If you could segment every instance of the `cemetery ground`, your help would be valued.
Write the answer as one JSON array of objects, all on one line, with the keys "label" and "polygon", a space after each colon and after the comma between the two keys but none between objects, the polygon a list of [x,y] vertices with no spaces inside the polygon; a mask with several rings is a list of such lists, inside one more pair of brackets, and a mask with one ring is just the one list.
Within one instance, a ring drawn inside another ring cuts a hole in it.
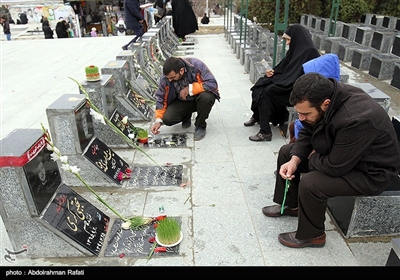
[{"label": "cemetery ground", "polygon": [[[328,236],[326,247],[319,249],[310,248],[300,249],[285,248],[277,241],[277,233],[295,229],[297,218],[269,219],[262,215],[260,208],[272,202],[275,162],[279,147],[289,141],[282,138],[276,128],[271,143],[249,143],[248,136],[256,132],[257,128],[244,128],[243,123],[249,116],[251,82],[230,48],[220,28],[210,28],[203,34],[195,34],[194,56],[203,60],[215,74],[219,82],[222,95],[221,102],[216,104],[210,117],[206,138],[196,143],[191,142],[188,150],[183,153],[190,158],[185,160],[171,149],[151,152],[161,162],[184,162],[194,175],[190,191],[192,196],[190,209],[185,211],[191,212],[191,226],[187,230],[181,249],[182,256],[153,258],[148,264],[145,259],[123,258],[45,258],[29,259],[16,257],[14,262],[6,262],[2,255],[1,266],[146,266],[286,266],[384,266],[390,251],[390,238],[373,237],[345,240],[327,214],[326,224]],[[17,128],[39,129],[42,122],[48,127],[45,109],[62,94],[79,93],[76,85],[68,79],[69,75],[83,81],[85,65],[95,64],[101,67],[111,60],[121,51],[120,47],[126,42],[126,38],[115,37],[111,38],[75,38],[71,47],[62,40],[18,40],[2,43],[2,68],[2,88],[1,139]],[[380,81],[361,71],[357,71],[347,64],[342,64],[351,81],[371,83],[391,97],[390,115],[400,115],[400,93],[385,81]],[[1,252],[11,248],[5,227],[1,224]],[[166,214],[180,215],[179,211],[181,207],[165,204]],[[171,200],[176,195],[183,202],[187,197],[178,193],[182,190],[176,189],[171,194]],[[179,126],[164,129],[163,133],[182,132]],[[155,202],[151,207],[158,209],[160,203]],[[259,159],[259,153],[266,154],[265,159]],[[193,129],[186,132],[191,137]],[[20,67],[24,64],[31,67]]]}]

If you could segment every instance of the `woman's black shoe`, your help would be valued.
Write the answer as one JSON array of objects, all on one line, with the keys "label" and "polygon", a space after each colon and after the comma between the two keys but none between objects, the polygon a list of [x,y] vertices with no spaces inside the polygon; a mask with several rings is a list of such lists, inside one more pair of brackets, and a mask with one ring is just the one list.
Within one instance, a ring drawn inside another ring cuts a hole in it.
[{"label": "woman's black shoe", "polygon": [[251,136],[248,138],[252,141],[271,141],[272,137],[272,134],[264,134],[260,132],[253,136]]}]

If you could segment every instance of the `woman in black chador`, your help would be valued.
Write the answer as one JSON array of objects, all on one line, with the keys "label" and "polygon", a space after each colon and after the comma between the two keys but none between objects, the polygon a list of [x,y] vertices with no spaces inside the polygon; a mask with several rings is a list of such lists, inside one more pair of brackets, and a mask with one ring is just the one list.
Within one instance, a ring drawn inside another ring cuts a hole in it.
[{"label": "woman in black chador", "polygon": [[261,77],[250,90],[252,91],[252,101],[251,108],[253,114],[249,121],[245,122],[243,126],[253,126],[257,121],[260,125],[260,130],[256,135],[248,137],[252,141],[271,141],[272,137],[270,122],[276,127],[277,124],[286,138],[287,124],[289,113],[286,107],[291,106],[289,102],[289,97],[294,83],[300,76],[304,74],[302,64],[321,55],[312,40],[310,32],[304,27],[299,24],[294,24],[289,27],[281,37],[286,40],[286,45],[290,46],[284,58],[271,70],[266,70],[265,76]]},{"label": "woman in black chador", "polygon": [[189,1],[187,0],[171,0],[172,10],[172,15],[173,25],[174,31],[177,36],[184,41],[186,35],[193,33],[198,29],[198,25],[197,18]]}]

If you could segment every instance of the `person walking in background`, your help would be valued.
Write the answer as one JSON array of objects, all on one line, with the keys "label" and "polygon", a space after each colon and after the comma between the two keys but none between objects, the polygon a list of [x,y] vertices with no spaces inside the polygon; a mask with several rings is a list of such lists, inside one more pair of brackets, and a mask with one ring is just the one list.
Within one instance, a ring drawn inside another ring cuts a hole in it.
[{"label": "person walking in background", "polygon": [[306,28],[299,24],[294,24],[289,27],[281,37],[286,40],[286,45],[290,47],[284,58],[272,69],[267,69],[265,75],[258,80],[250,90],[252,91],[252,98],[251,109],[253,113],[249,121],[245,122],[243,126],[252,126],[258,122],[260,125],[260,130],[256,135],[248,137],[252,141],[271,141],[272,137],[270,122],[275,126],[278,125],[284,137],[286,137],[288,123],[289,113],[286,107],[290,106],[289,97],[294,83],[304,73],[302,65],[306,62],[320,56],[319,52],[312,41],[310,32]]},{"label": "person walking in background", "polygon": [[363,90],[354,86],[338,82],[333,78],[327,78],[320,74],[313,72],[302,75],[295,83],[289,100],[296,110],[303,125],[295,142],[284,145],[280,148],[277,161],[278,173],[276,177],[273,201],[275,205],[267,206],[262,208],[262,213],[269,217],[279,217],[285,215],[298,216],[297,231],[278,234],[278,239],[283,245],[294,248],[315,247],[323,247],[326,241],[325,226],[325,217],[328,198],[342,196],[377,195],[383,192],[398,175],[400,170],[400,152],[396,133],[393,125],[384,108]]},{"label": "person walking in background", "polygon": [[137,41],[144,33],[143,27],[144,19],[140,11],[140,4],[139,0],[124,0],[125,25],[126,25],[127,30],[126,31],[126,35],[135,35],[135,37],[125,45],[121,47],[123,50],[127,50],[130,44],[131,44]]},{"label": "person walking in background", "polygon": [[218,89],[218,84],[215,77],[207,66],[200,60],[196,58],[190,58],[168,57],[163,64],[163,76],[161,77],[159,86],[156,92],[156,108],[155,115],[156,119],[151,128],[152,134],[158,134],[162,124],[170,126],[181,122],[184,129],[191,127],[191,117],[193,112],[197,112],[195,123],[194,141],[202,140],[206,134],[207,119],[214,104],[216,99],[220,101],[220,95]]},{"label": "person walking in background", "polygon": [[5,35],[7,41],[9,41],[11,40],[11,36],[10,25],[7,19],[7,16],[5,15],[1,15],[0,20],[0,22],[3,28],[3,31]]},{"label": "person walking in background", "polygon": [[172,10],[172,18],[174,31],[178,38],[179,38],[183,41],[187,40],[186,39],[186,35],[193,33],[198,29],[198,23],[197,18],[189,1],[190,0],[171,0]]},{"label": "person walking in background", "polygon": [[57,23],[56,28],[56,33],[58,38],[69,38],[68,33],[68,29],[69,27],[66,21],[62,19],[62,20]]},{"label": "person walking in background", "polygon": [[45,39],[54,39],[53,35],[54,33],[50,26],[49,22],[48,20],[44,20],[42,23],[42,31],[43,29]]}]

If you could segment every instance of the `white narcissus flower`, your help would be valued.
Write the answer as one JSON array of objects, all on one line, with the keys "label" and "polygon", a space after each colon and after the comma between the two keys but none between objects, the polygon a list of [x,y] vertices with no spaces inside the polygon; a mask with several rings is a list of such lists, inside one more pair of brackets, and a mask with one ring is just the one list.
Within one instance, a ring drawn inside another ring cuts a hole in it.
[{"label": "white narcissus flower", "polygon": [[90,109],[90,114],[95,120],[99,120],[102,124],[106,125],[104,118],[104,116],[103,115],[98,113],[94,110],[91,107]]},{"label": "white narcissus flower", "polygon": [[75,174],[76,174],[81,170],[76,166],[70,166],[70,171]]},{"label": "white narcissus flower", "polygon": [[70,168],[69,164],[62,164],[61,167],[63,170],[68,171],[70,170]]},{"label": "white narcissus flower", "polygon": [[50,156],[51,156],[51,159],[55,162],[61,158],[57,155],[57,154],[53,152]]},{"label": "white narcissus flower", "polygon": [[125,126],[127,124],[128,120],[128,116],[125,116],[122,120],[122,122]]},{"label": "white narcissus flower", "polygon": [[127,222],[122,223],[121,227],[126,230],[130,228],[131,224],[131,222],[129,221],[125,221]]},{"label": "white narcissus flower", "polygon": [[135,138],[135,134],[128,134],[128,136],[130,139],[134,139]]},{"label": "white narcissus flower", "polygon": [[63,156],[59,157],[59,158],[62,163],[66,163],[67,165],[68,161],[68,156]]}]

